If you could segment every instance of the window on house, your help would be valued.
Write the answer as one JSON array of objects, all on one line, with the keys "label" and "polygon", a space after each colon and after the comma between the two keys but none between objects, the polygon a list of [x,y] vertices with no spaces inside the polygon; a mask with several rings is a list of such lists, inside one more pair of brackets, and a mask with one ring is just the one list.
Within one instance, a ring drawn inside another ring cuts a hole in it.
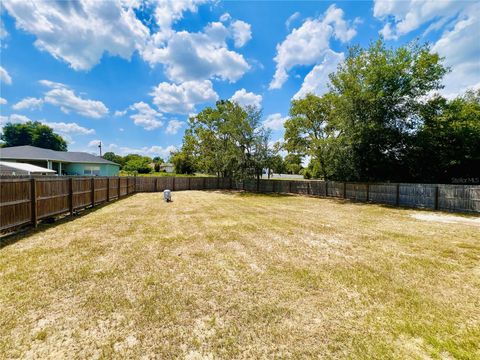
[{"label": "window on house", "polygon": [[84,175],[96,176],[100,175],[100,166],[85,166],[84,169]]}]

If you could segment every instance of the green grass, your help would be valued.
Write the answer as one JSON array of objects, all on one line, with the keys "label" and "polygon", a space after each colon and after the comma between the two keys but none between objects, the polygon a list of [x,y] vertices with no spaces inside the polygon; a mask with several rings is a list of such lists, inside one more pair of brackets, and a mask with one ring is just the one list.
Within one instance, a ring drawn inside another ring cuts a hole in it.
[{"label": "green grass", "polygon": [[8,240],[0,251],[0,358],[30,357],[45,358],[247,358],[462,359],[480,359],[480,234],[478,225],[418,220],[410,216],[426,212],[330,199],[318,199],[309,197],[218,192],[185,191],[173,193],[173,203],[162,202],[162,194],[137,194],[60,223],[40,226],[38,230]]}]

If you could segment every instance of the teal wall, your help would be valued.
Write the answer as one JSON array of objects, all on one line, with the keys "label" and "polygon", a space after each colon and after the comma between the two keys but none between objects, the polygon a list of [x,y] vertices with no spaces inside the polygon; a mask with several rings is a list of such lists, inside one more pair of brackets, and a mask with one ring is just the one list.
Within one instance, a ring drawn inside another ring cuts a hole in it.
[{"label": "teal wall", "polygon": [[99,176],[118,176],[119,170],[119,165],[107,164],[90,164],[72,163],[70,164],[62,164],[62,168],[66,171],[68,175],[79,175],[83,176],[85,167],[96,166],[100,166],[100,172]]}]

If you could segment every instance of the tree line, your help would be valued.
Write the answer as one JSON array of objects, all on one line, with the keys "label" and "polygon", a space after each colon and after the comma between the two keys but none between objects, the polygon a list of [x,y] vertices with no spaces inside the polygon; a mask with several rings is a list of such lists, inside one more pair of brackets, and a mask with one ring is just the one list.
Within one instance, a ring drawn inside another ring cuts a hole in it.
[{"label": "tree line", "polygon": [[[307,178],[317,178],[342,181],[380,181],[451,182],[461,178],[478,183],[480,176],[480,90],[469,91],[451,100],[438,94],[445,74],[449,71],[438,54],[432,53],[429,45],[415,42],[395,49],[388,48],[381,39],[366,48],[356,46],[350,48],[345,60],[330,77],[329,91],[320,96],[309,94],[303,98],[292,100],[282,145],[269,146],[270,134],[261,126],[261,110],[253,107],[246,107],[224,100],[217,102],[216,107],[208,107],[190,119],[181,150],[171,156],[177,171],[191,173],[196,171],[240,178],[259,177],[264,169],[272,169],[276,172],[288,171],[292,173],[301,172]],[[308,159],[308,166],[303,170],[301,164]],[[279,155],[282,150],[289,154],[284,158]]]}]

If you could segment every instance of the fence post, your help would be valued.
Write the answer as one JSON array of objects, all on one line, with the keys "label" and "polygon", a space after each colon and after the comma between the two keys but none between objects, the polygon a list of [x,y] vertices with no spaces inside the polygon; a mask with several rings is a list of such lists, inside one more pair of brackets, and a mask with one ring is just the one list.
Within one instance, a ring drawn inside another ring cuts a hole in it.
[{"label": "fence post", "polygon": [[137,190],[137,175],[135,175],[134,180],[134,192],[138,191]]},{"label": "fence post", "polygon": [[73,205],[73,185],[73,179],[71,176],[69,179],[69,207],[70,215],[73,215],[74,208]]},{"label": "fence post", "polygon": [[259,192],[260,186],[260,179],[261,178],[257,177],[257,182],[256,186],[257,184],[256,189],[257,187],[256,191]]},{"label": "fence post", "polygon": [[369,202],[369,183],[367,183],[366,186],[366,202]]},{"label": "fence post", "polygon": [[346,199],[346,190],[347,184],[348,183],[344,182],[343,191],[343,198]]},{"label": "fence post", "polygon": [[191,179],[192,178],[188,177],[188,190],[191,190]]},{"label": "fence post", "polygon": [[121,190],[120,185],[121,181],[120,183],[120,179],[122,178],[118,177],[117,195],[117,199],[120,199]]},{"label": "fence post", "polygon": [[289,181],[289,193],[292,193],[291,188],[292,181],[290,179]]},{"label": "fence post", "polygon": [[91,179],[91,197],[92,199],[91,204],[93,208],[95,205],[95,181],[93,177]]},{"label": "fence post", "polygon": [[158,192],[158,179],[156,176],[154,186],[154,192]]},{"label": "fence post", "polygon": [[438,210],[439,206],[439,187],[438,184],[435,188],[435,192],[434,205],[434,209],[437,210]]},{"label": "fence post", "polygon": [[328,180],[326,180],[325,183],[325,197],[328,197]]},{"label": "fence post", "polygon": [[109,202],[110,194],[110,184],[109,177],[107,177],[107,190],[106,201]]},{"label": "fence post", "polygon": [[216,188],[218,191],[219,187],[219,176],[217,176],[217,183]]},{"label": "fence post", "polygon": [[36,202],[37,204],[36,197],[36,182],[35,178],[32,178],[31,181],[31,220],[35,229],[37,226],[37,209]]},{"label": "fence post", "polygon": [[203,183],[202,190],[205,190],[206,184],[206,179],[207,178],[203,177]]},{"label": "fence post", "polygon": [[172,191],[175,191],[175,177],[174,175],[173,180]]},{"label": "fence post", "polygon": [[400,185],[401,184],[397,183],[396,188],[396,206],[399,206],[400,194]]}]

